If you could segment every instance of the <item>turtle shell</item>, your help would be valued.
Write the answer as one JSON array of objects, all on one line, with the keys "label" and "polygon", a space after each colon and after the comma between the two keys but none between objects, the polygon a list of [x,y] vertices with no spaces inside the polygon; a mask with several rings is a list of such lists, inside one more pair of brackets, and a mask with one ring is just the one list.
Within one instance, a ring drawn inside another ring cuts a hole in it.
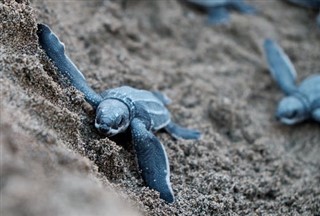
[{"label": "turtle shell", "polygon": [[165,106],[164,103],[151,92],[149,91],[137,89],[127,86],[117,87],[119,88],[110,89],[100,94],[105,99],[116,99],[121,101],[125,103],[128,107],[130,111],[130,120],[136,117],[136,113],[140,111],[135,108],[137,107],[141,108],[149,114],[151,121],[151,130],[155,131],[160,129],[164,127],[169,124],[170,120],[170,114],[168,110]]}]

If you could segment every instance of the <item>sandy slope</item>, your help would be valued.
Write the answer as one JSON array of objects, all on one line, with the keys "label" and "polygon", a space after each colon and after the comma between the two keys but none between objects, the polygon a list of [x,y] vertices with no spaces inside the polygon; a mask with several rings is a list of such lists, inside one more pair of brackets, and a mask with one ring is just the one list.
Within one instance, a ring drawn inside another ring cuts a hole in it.
[{"label": "sandy slope", "polygon": [[[0,2],[0,36],[1,140],[1,212],[5,215],[95,215],[131,215],[136,214],[159,215],[203,215],[286,214],[313,215],[320,214],[320,129],[318,124],[307,123],[292,127],[283,126],[274,119],[273,114],[278,100],[283,96],[269,75],[263,58],[261,46],[265,37],[275,38],[282,45],[296,66],[300,80],[311,74],[320,71],[320,37],[314,21],[316,13],[275,0],[254,0],[250,2],[261,11],[258,16],[245,16],[233,13],[231,22],[228,26],[210,27],[204,25],[204,16],[175,0],[83,1],[5,1]],[[183,125],[201,130],[204,134],[200,141],[177,141],[161,131],[157,135],[164,144],[170,160],[171,178],[177,201],[172,205],[168,205],[158,198],[158,194],[146,188],[138,172],[128,133],[112,140],[98,134],[94,127],[94,113],[81,94],[59,77],[56,70],[38,47],[35,32],[38,21],[51,26],[65,44],[68,53],[87,78],[91,86],[98,92],[125,84],[140,88],[164,91],[173,101],[169,108],[175,121]]]}]

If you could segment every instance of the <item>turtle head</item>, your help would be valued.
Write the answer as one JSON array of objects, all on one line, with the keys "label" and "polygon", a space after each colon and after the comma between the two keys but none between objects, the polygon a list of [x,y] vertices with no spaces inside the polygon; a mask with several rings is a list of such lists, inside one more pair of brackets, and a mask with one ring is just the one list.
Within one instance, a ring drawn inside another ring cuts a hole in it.
[{"label": "turtle head", "polygon": [[122,132],[124,132],[128,127],[130,123],[130,113],[128,108],[127,105],[120,101],[115,99],[106,99],[100,103],[97,109],[95,122],[95,126],[98,130],[101,133],[106,135],[110,137]]},{"label": "turtle head", "polygon": [[308,115],[308,112],[306,107],[302,101],[298,98],[293,96],[289,96],[282,99],[279,104],[277,110],[276,114],[276,118],[283,123],[289,125],[294,125],[292,124],[298,123],[306,119]]}]

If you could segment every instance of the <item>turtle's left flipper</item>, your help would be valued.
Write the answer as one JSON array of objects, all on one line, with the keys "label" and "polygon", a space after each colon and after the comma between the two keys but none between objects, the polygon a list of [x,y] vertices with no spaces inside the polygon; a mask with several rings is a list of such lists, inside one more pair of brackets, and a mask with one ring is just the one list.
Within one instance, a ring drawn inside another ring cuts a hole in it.
[{"label": "turtle's left flipper", "polygon": [[319,29],[320,27],[320,11],[319,14],[317,16],[316,21]]},{"label": "turtle's left flipper", "polygon": [[230,3],[230,7],[233,9],[238,11],[244,14],[255,14],[257,11],[258,10],[254,7],[246,3],[242,0],[241,1],[237,0],[239,1],[233,1]]},{"label": "turtle's left flipper", "polygon": [[194,130],[182,127],[172,122],[170,122],[164,129],[173,137],[177,139],[193,139],[197,140],[200,138],[201,134],[199,131]]},{"label": "turtle's left flipper", "polygon": [[139,167],[143,178],[146,183],[150,188],[160,192],[160,198],[164,199],[166,202],[170,203],[174,202],[174,197],[170,181],[170,171],[168,159],[165,150],[163,146],[157,138],[151,132],[147,130],[145,125],[140,119],[134,118],[131,123],[131,130],[133,141],[135,151],[137,156]]},{"label": "turtle's left flipper", "polygon": [[83,93],[84,93],[86,99],[92,106],[97,107],[100,102],[102,101],[102,97],[89,87],[83,75],[75,65],[69,58],[65,53],[65,48],[63,43],[59,39],[53,31],[46,25],[42,24],[38,24],[38,29],[37,34],[39,39],[39,43],[42,48],[46,53],[49,58],[53,61],[54,65],[58,68],[60,73],[64,76],[68,78],[72,85]]},{"label": "turtle's left flipper", "polygon": [[288,57],[284,52],[283,50],[277,43],[270,39],[266,39],[264,42],[264,50],[269,69],[271,73],[272,76],[284,93],[288,95],[292,93],[297,90],[296,83],[295,85],[296,77],[296,72],[294,67],[292,63]]}]

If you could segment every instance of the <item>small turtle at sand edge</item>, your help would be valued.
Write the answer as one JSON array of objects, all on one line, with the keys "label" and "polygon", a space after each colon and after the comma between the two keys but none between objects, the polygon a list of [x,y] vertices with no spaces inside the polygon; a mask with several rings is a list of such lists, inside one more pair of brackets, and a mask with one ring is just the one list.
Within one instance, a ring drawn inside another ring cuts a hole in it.
[{"label": "small turtle at sand edge", "polygon": [[256,9],[252,6],[248,4],[245,3],[244,0],[186,0],[187,2],[196,6],[202,8],[207,12],[208,16],[208,23],[216,25],[220,24],[224,24],[229,22],[230,18],[228,10],[236,10],[244,14],[254,14],[256,13]]},{"label": "small turtle at sand edge", "polygon": [[320,73],[307,78],[298,86],[296,86],[296,72],[294,67],[290,60],[281,47],[277,43],[270,39],[266,39],[264,43],[264,50],[269,68],[272,76],[282,90],[287,95],[280,102],[277,109],[276,116],[282,123],[292,125],[308,119],[312,119],[315,121],[320,123]]},{"label": "small turtle at sand edge", "polygon": [[40,46],[42,47],[62,75],[67,77],[73,86],[84,93],[86,99],[96,110],[95,126],[99,132],[110,137],[130,129],[134,148],[138,161],[139,168],[142,176],[145,182],[150,188],[160,192],[160,197],[170,203],[174,202],[174,195],[171,187],[169,163],[164,147],[152,132],[162,129],[164,129],[175,138],[188,139],[199,139],[201,134],[197,131],[181,127],[171,121],[169,112],[165,106],[171,101],[166,96],[159,92],[154,92],[132,88],[128,86],[124,86],[107,90],[100,94],[98,94],[92,89],[88,85],[83,75],[68,57],[65,53],[64,45],[52,31],[49,27],[43,24],[38,24],[38,34]]}]

